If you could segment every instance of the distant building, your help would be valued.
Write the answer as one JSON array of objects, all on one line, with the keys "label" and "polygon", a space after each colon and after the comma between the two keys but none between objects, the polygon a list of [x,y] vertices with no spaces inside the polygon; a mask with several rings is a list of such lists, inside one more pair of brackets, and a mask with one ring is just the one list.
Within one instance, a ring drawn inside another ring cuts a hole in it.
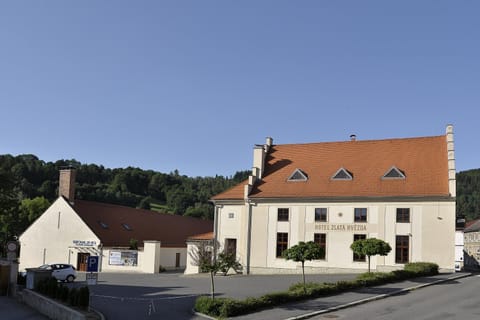
[{"label": "distant building", "polygon": [[442,271],[453,271],[455,267],[455,200],[456,192],[453,126],[448,126],[445,135],[427,137],[360,141],[352,134],[350,141],[315,143],[275,145],[272,138],[267,138],[266,144],[254,146],[252,173],[248,180],[211,198],[215,208],[214,240],[220,244],[219,250],[235,252],[246,273],[295,273],[300,271],[300,264],[282,259],[282,252],[300,241],[314,241],[325,249],[325,256],[321,259],[305,263],[308,272],[363,272],[368,268],[365,256],[354,255],[349,246],[355,240],[375,237],[387,242],[393,247],[389,255],[372,257],[372,268],[380,271],[403,268],[406,262],[426,261],[438,263]]},{"label": "distant building", "polygon": [[[89,201],[75,200],[75,169],[68,169],[60,171],[60,196],[19,238],[21,246],[20,257],[20,270],[30,267],[36,267],[46,263],[70,263],[81,271],[85,271],[87,267],[86,263],[89,256],[100,256],[100,271],[137,271],[149,273],[158,273],[161,266],[168,269],[185,268],[186,264],[187,250],[186,239],[192,235],[213,231],[213,223],[209,221],[175,215],[163,214],[152,211]],[[132,249],[138,245],[138,250]]]},{"label": "distant building", "polygon": [[463,232],[464,234],[464,267],[467,269],[472,269],[476,270],[480,269],[480,219],[478,219],[468,223],[466,227]]}]

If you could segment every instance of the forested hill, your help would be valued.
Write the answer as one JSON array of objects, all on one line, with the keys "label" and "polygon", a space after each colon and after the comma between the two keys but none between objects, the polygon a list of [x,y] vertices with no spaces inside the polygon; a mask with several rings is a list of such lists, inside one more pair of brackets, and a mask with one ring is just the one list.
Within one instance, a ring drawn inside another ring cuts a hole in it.
[{"label": "forested hill", "polygon": [[457,201],[456,205],[457,215],[464,215],[467,221],[473,220],[479,218],[480,218],[480,169],[474,169],[472,170],[464,171],[457,173],[456,177],[457,181]]},{"label": "forested hill", "polygon": [[[38,197],[44,197],[50,202],[57,198],[58,188],[59,168],[67,166],[74,166],[77,170],[76,198],[80,199],[124,205],[133,207],[146,208],[174,214],[181,214],[208,219],[213,219],[213,206],[207,201],[213,196],[242,181],[248,177],[249,171],[239,171],[230,177],[219,176],[211,177],[188,177],[180,174],[176,171],[167,174],[133,167],[112,169],[93,164],[83,164],[75,160],[59,160],[55,162],[44,162],[34,155],[0,155],[0,170],[12,173],[15,181],[15,190],[20,200],[31,199]],[[468,221],[473,219],[480,218],[480,168],[457,173],[457,215],[464,215]]]},{"label": "forested hill", "polygon": [[83,164],[75,160],[59,160],[55,162],[44,162],[34,155],[0,155],[0,169],[12,173],[15,181],[17,193],[21,200],[43,197],[51,202],[58,197],[59,168],[71,165],[77,169],[76,180],[76,198],[80,199],[124,205],[134,207],[151,209],[174,214],[181,214],[208,219],[213,219],[213,206],[207,202],[212,196],[242,181],[248,177],[249,171],[240,171],[229,177],[220,176],[210,177],[189,177],[181,175],[177,171],[167,174],[154,171],[130,167],[126,168],[110,169],[94,164]]}]

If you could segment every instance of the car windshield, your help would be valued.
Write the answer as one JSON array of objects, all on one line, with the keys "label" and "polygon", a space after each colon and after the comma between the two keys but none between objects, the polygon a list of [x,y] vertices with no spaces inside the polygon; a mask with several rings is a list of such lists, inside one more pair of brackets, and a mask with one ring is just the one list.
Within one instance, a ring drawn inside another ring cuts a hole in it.
[{"label": "car windshield", "polygon": [[51,269],[51,266],[47,264],[43,264],[45,265],[42,265],[38,268],[41,269]]}]

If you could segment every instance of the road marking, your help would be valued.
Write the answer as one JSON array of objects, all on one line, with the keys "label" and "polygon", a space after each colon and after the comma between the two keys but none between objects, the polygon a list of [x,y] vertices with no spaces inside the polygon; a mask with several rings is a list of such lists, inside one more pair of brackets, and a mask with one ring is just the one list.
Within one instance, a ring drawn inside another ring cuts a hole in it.
[{"label": "road marking", "polygon": [[105,298],[109,299],[113,299],[122,301],[122,302],[126,300],[129,301],[145,301],[147,302],[165,300],[171,300],[187,298],[195,297],[200,296],[200,294],[196,294],[181,296],[177,296],[158,298],[153,298],[155,299],[149,298],[145,298],[125,297],[112,296],[104,295],[100,295],[92,294],[91,297]]}]

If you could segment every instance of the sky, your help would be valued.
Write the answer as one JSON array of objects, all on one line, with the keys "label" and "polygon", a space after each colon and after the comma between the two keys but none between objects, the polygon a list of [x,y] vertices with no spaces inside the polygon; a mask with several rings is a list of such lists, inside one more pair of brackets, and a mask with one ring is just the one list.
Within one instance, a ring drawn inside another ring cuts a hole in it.
[{"label": "sky", "polygon": [[45,161],[71,159],[112,168],[136,167],[168,173],[176,170],[187,176],[229,176],[252,167],[254,144],[264,144],[266,136],[272,137],[275,144],[344,141],[353,133],[361,140],[444,135],[447,124],[454,124],[455,153],[457,172],[480,167],[479,132],[480,114],[480,1],[260,1],[63,1],[0,1],[0,154],[33,154]]}]

